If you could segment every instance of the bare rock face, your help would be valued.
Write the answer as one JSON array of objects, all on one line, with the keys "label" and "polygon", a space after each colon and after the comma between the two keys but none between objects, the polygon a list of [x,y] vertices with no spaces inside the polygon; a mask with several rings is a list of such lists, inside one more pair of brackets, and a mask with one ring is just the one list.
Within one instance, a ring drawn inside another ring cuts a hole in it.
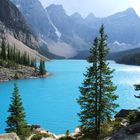
[{"label": "bare rock face", "polygon": [[138,122],[136,123],[131,125],[127,127],[126,127],[125,131],[126,129],[126,133],[131,134],[133,134],[140,133],[140,122]]},{"label": "bare rock face", "polygon": [[110,138],[107,139],[110,140],[140,140],[140,122],[138,122],[138,123],[130,125],[126,127],[122,128]]},{"label": "bare rock face", "polygon": [[6,134],[1,134],[0,136],[0,140],[20,140],[16,133],[10,133]]},{"label": "bare rock face", "polygon": [[52,23],[51,22],[48,16],[48,15],[45,10],[41,4],[39,0],[11,0],[21,12],[24,16],[26,20],[29,24],[31,28],[32,28],[34,32],[42,38],[45,39],[49,37],[50,39],[57,40],[58,37],[57,36],[55,32],[55,30]]},{"label": "bare rock face", "polygon": [[0,5],[0,37],[2,37],[6,39],[5,37],[5,33],[9,33],[15,38],[23,43],[29,47],[36,50],[39,45],[38,40],[36,36],[31,30],[27,24],[24,18],[18,9],[13,3],[8,0],[1,0]]},{"label": "bare rock face", "polygon": [[12,68],[8,68],[0,67],[0,82],[7,81],[15,79],[27,79],[31,78],[30,79],[39,77],[39,73],[37,71],[36,73],[34,68],[20,65],[18,67]]}]

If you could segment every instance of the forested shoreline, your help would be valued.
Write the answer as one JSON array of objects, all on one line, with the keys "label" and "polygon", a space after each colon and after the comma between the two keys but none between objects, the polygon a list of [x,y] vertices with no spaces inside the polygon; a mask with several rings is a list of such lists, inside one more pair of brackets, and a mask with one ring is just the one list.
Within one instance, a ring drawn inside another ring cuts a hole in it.
[{"label": "forested shoreline", "polygon": [[[7,45],[3,39],[0,45],[0,81],[7,81],[17,79],[23,79],[32,78],[48,76],[46,75],[45,60],[41,58],[38,61],[35,57],[31,57],[27,52],[22,52],[14,47],[14,45],[12,46],[11,47],[8,43]],[[36,64],[39,62],[39,65]]]}]

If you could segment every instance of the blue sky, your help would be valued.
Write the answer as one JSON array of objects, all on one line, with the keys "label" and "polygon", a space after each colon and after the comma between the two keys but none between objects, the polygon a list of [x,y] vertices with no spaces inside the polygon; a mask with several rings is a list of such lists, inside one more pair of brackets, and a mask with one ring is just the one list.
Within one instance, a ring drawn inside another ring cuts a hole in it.
[{"label": "blue sky", "polygon": [[88,14],[92,12],[93,13],[97,16],[100,17],[104,17],[115,13],[119,11],[122,11],[128,8],[129,7],[133,7],[136,11],[139,16],[140,16],[140,0],[40,0],[44,7],[45,7],[51,4],[62,4],[64,7],[67,13],[70,15],[75,12],[79,12],[83,17],[87,16]]}]

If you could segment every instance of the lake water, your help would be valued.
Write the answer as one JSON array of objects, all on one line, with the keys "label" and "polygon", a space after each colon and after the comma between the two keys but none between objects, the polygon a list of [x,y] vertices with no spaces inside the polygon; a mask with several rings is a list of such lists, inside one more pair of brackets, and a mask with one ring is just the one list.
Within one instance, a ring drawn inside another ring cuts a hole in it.
[{"label": "lake water", "polygon": [[[22,97],[27,118],[28,124],[38,124],[42,127],[50,131],[54,132],[58,134],[65,133],[65,131],[69,129],[72,133],[74,131],[75,127],[79,124],[78,119],[77,113],[79,112],[79,106],[76,101],[79,95],[79,91],[78,87],[81,85],[83,78],[83,74],[86,69],[85,69],[88,65],[87,61],[81,60],[57,60],[50,62],[46,63],[46,67],[48,71],[53,73],[53,75],[43,79],[37,79],[19,80],[17,81],[20,93]],[[115,69],[114,77],[113,79],[114,83],[118,86],[116,93],[120,98],[116,101],[121,105],[117,110],[122,109],[120,108],[127,109],[134,109],[140,106],[140,100],[133,97],[135,93],[133,86],[136,83],[140,83],[140,67],[135,66],[120,65],[110,61],[111,68]],[[0,133],[4,132],[6,126],[5,121],[7,117],[7,112],[9,105],[13,89],[13,81],[8,82],[0,83]]]}]

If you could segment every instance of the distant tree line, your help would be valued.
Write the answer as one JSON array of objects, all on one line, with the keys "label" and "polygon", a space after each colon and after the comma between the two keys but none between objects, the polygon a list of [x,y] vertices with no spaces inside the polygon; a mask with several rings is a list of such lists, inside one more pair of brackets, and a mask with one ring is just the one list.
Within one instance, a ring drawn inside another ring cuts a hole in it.
[{"label": "distant tree line", "polygon": [[35,72],[39,72],[39,75],[45,75],[46,73],[45,65],[45,61],[42,59],[40,60],[40,64],[38,68],[37,66],[37,62],[36,58],[30,57],[28,53],[26,52],[22,52],[21,54],[21,51],[15,48],[15,45],[14,47],[9,45],[9,44],[7,45],[3,39],[0,46],[0,59],[2,60],[1,63],[5,63],[5,61],[8,62],[9,67],[12,65],[9,65],[13,63],[26,66],[34,67],[35,68]]},{"label": "distant tree line", "polygon": [[21,53],[19,49],[18,51],[15,47],[12,47],[8,44],[7,46],[4,40],[2,40],[2,42],[0,46],[0,59],[10,61],[16,62],[15,63],[27,66],[36,67],[36,60],[35,58],[31,58],[27,52]]},{"label": "distant tree line", "polygon": [[131,55],[131,52],[127,54],[124,54],[118,57],[115,61],[118,63],[122,64],[135,65],[140,65],[140,53],[138,52],[134,54],[132,53]]}]

